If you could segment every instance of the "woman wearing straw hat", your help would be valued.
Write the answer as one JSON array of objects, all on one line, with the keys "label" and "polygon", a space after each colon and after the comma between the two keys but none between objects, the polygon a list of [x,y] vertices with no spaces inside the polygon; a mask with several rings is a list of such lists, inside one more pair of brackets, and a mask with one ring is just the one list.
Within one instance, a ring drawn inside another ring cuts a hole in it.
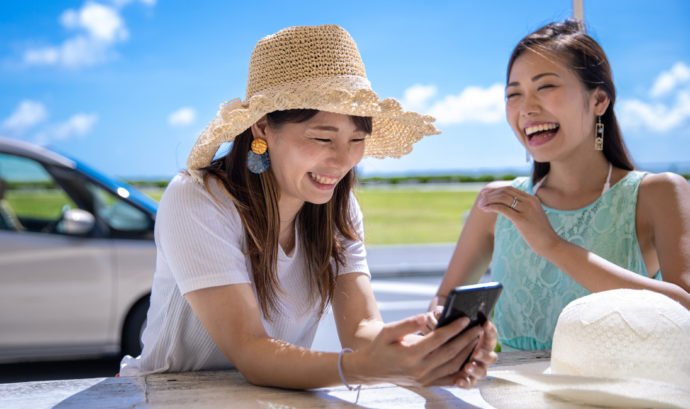
[{"label": "woman wearing straw hat", "polygon": [[[199,138],[188,159],[188,170],[174,177],[162,197],[156,223],[157,263],[141,356],[122,358],[121,375],[236,367],[252,383],[298,389],[392,381],[404,385],[451,385],[471,387],[496,360],[496,329],[490,324],[456,336],[468,324],[466,319],[423,337],[417,333],[427,323],[424,314],[384,326],[373,296],[363,241],[362,215],[352,192],[355,181],[354,167],[363,156],[398,157],[411,151],[413,143],[427,135],[438,133],[429,117],[402,111],[399,103],[392,99],[380,100],[370,87],[359,53],[350,35],[339,26],[290,27],[259,41],[251,56],[246,100],[226,102]],[[330,303],[344,350],[339,354],[309,350],[320,318]],[[214,160],[220,144],[232,141],[230,152]],[[460,369],[461,363],[476,346],[469,364]]]},{"label": "woman wearing straw hat", "polygon": [[582,30],[579,21],[566,21],[545,26],[521,40],[512,53],[508,67],[506,93],[506,116],[517,137],[534,159],[533,177],[490,184],[480,192],[463,230],[443,281],[431,306],[433,310],[453,287],[484,271],[491,264],[492,278],[503,283],[504,289],[496,307],[494,319],[503,349],[550,349],[558,314],[571,301],[589,293],[619,288],[648,289],[667,295],[690,309],[690,186],[681,176],[670,173],[652,174],[635,170],[620,133],[614,111],[615,90],[608,60],[600,46]]}]

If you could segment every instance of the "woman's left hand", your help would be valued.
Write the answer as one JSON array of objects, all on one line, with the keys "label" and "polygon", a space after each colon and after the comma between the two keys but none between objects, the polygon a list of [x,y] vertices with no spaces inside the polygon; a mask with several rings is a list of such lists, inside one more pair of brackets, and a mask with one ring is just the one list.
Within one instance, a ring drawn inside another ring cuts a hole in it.
[{"label": "woman's left hand", "polygon": [[[469,389],[473,387],[478,381],[486,377],[488,368],[496,363],[498,359],[498,354],[494,352],[497,342],[497,332],[496,328],[492,322],[488,321],[482,326],[483,332],[477,341],[476,346],[464,367],[457,372],[447,377],[448,379],[452,379],[458,387]],[[437,319],[440,312],[440,306],[435,315],[433,311],[427,312],[427,321],[433,314]],[[421,338],[421,335],[412,335],[405,340],[412,343],[414,339]],[[440,386],[445,383],[437,381]]]},{"label": "woman's left hand", "polygon": [[488,368],[496,363],[498,359],[498,354],[494,352],[497,342],[497,332],[496,328],[492,322],[487,320],[483,326],[483,332],[479,339],[477,344],[469,360],[461,370],[456,385],[460,387],[468,389],[473,387],[477,381],[486,377]]},{"label": "woman's left hand", "polygon": [[494,186],[488,185],[479,194],[478,206],[481,210],[501,214],[512,221],[524,239],[536,254],[544,257],[562,241],[553,229],[543,209],[539,198],[522,191],[511,186]]}]

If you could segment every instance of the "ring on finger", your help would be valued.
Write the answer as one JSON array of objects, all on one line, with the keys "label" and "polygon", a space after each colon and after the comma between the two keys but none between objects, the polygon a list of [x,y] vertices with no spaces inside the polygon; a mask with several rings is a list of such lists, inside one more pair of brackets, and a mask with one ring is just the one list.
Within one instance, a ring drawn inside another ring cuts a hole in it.
[{"label": "ring on finger", "polygon": [[510,206],[511,209],[515,209],[518,202],[518,198],[516,195],[513,199],[513,200]]}]

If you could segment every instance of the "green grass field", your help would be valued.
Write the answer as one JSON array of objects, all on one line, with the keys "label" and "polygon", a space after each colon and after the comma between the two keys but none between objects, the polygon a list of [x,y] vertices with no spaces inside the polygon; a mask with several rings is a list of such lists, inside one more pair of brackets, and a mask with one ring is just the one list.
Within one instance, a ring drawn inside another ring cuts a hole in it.
[{"label": "green grass field", "polygon": [[[358,189],[356,193],[364,215],[366,243],[370,245],[387,244],[412,244],[450,242],[455,242],[461,230],[466,213],[470,210],[478,191],[461,191],[418,189],[401,187],[395,188],[373,188],[367,187]],[[57,190],[27,191],[18,190],[8,195],[8,202],[20,216],[55,218],[60,214],[60,209],[67,199],[57,194]],[[159,201],[163,190],[146,190],[147,195]]]},{"label": "green grass field", "polygon": [[367,244],[408,244],[453,242],[457,240],[463,224],[465,215],[469,212],[479,191],[472,191],[419,190],[412,188],[390,189],[380,189],[366,188],[357,190],[357,196],[364,214],[365,240]]},{"label": "green grass field", "polygon": [[[367,244],[411,244],[455,242],[459,236],[466,214],[470,211],[479,190],[465,191],[438,190],[407,188],[373,188],[367,187],[357,189],[356,194],[364,214],[365,238]],[[147,194],[156,200],[160,200],[161,192],[147,190]]]}]

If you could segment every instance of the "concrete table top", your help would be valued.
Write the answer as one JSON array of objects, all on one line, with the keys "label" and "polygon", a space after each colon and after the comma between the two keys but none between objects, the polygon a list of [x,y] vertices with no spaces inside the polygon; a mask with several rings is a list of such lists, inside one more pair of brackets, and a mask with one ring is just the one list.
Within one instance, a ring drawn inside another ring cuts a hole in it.
[{"label": "concrete table top", "polygon": [[[0,384],[0,409],[29,408],[35,409],[50,408],[62,409],[71,408],[87,408],[91,409],[112,408],[182,408],[186,409],[245,408],[280,409],[303,408],[355,408],[356,393],[343,387],[328,388],[306,391],[298,391],[255,386],[247,382],[237,370],[156,374],[134,377],[114,377]],[[482,398],[479,388],[466,390],[455,387],[405,388],[389,384],[363,386],[358,403],[359,408],[393,408],[397,409],[414,408],[494,408]],[[549,360],[549,351],[501,352],[497,366],[505,366]],[[480,382],[499,382],[489,378]]]}]

